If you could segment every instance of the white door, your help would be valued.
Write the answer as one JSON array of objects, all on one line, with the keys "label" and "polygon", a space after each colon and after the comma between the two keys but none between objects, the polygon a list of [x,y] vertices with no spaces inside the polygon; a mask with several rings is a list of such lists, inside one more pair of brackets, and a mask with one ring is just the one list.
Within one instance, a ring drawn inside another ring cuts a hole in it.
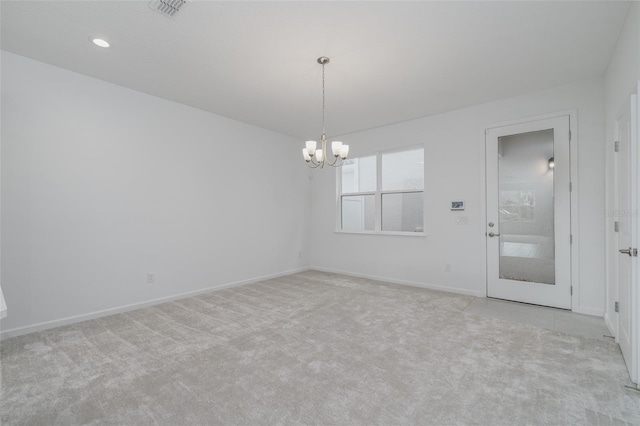
[{"label": "white door", "polygon": [[486,181],[487,221],[486,225],[487,263],[487,290],[490,297],[567,309],[571,309],[570,174],[570,138],[569,115],[486,129]]},{"label": "white door", "polygon": [[634,248],[636,248],[634,234],[637,219],[634,192],[637,188],[635,184],[634,175],[637,177],[633,159],[638,145],[634,142],[635,124],[632,119],[636,113],[636,95],[632,95],[630,104],[618,119],[617,126],[618,145],[616,158],[617,172],[617,212],[618,284],[618,334],[617,339],[624,357],[632,381],[637,382],[637,357],[635,357],[635,338],[633,332],[637,319],[637,312],[634,308],[633,298],[635,289],[633,284],[636,279],[636,260]]}]

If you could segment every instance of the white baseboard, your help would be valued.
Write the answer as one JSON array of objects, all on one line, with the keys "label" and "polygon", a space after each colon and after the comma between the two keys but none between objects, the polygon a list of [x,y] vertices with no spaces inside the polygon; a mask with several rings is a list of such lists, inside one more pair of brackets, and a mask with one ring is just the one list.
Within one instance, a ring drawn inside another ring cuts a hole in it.
[{"label": "white baseboard", "polygon": [[584,307],[576,307],[572,309],[573,312],[581,314],[594,316],[603,317],[604,313],[603,309],[598,308]]},{"label": "white baseboard", "polygon": [[[367,274],[363,274],[315,266],[311,266],[252,278],[218,285],[192,291],[122,306],[64,318],[6,330],[0,331],[0,340],[70,324],[130,311],[167,302],[227,288],[248,284],[264,280],[276,278],[310,270],[339,274],[416,287],[478,297],[487,297],[483,292],[465,289],[398,279]],[[608,328],[613,334],[614,329],[609,317],[601,309],[585,307],[577,307],[572,312],[589,315],[603,317]]]},{"label": "white baseboard", "polygon": [[280,277],[309,270],[311,268],[305,267],[279,273],[271,274],[209,287],[197,290],[126,305],[74,316],[34,324],[1,331],[0,334],[0,340],[4,340],[9,338],[70,324],[135,310],[150,306],[214,291]]},{"label": "white baseboard", "polygon": [[323,272],[333,273],[356,277],[369,279],[403,285],[441,291],[478,297],[486,297],[482,291],[477,291],[452,287],[417,282],[405,280],[400,280],[392,278],[365,274],[356,273],[352,272],[320,267],[316,266],[313,266],[308,269]]}]

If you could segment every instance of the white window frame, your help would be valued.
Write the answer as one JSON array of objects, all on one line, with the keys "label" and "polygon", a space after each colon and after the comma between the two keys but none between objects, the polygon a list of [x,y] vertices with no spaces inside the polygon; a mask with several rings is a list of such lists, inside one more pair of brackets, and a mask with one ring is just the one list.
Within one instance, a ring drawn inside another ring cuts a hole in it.
[{"label": "white window frame", "polygon": [[[426,233],[424,231],[426,204],[424,177],[425,173],[423,171],[423,188],[420,190],[382,190],[382,155],[390,153],[414,150],[422,148],[424,157],[424,144],[419,144],[415,145],[407,146],[387,150],[377,151],[373,153],[361,155],[353,159],[374,156],[376,157],[376,191],[342,193],[342,172],[341,168],[336,168],[336,233],[374,235],[408,236],[409,237],[425,237]],[[394,231],[382,231],[382,196],[388,194],[397,194],[400,193],[423,193],[423,232]],[[359,231],[342,229],[342,196],[364,196],[367,195],[374,195],[375,218],[374,230],[365,230]],[[423,166],[425,164],[423,156]]]}]

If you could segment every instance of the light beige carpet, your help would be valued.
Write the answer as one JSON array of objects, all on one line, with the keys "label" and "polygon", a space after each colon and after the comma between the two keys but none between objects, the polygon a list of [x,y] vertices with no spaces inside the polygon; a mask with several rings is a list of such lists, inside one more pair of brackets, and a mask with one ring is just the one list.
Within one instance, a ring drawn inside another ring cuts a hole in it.
[{"label": "light beige carpet", "polygon": [[629,379],[618,347],[612,343],[494,319],[461,314],[470,297],[317,272],[309,272],[215,292],[139,310],[10,339],[1,344],[2,379],[1,414],[2,424],[157,424],[170,425],[203,424],[254,425],[271,424],[382,424],[477,424],[481,425],[570,424],[640,424],[640,395],[622,387]]}]

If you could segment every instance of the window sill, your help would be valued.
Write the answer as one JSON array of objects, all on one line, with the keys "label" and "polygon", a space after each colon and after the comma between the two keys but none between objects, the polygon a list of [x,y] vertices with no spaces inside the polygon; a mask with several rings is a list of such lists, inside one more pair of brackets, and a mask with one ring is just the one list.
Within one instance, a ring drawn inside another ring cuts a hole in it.
[{"label": "window sill", "polygon": [[367,235],[390,236],[417,237],[426,237],[427,234],[423,232],[408,232],[386,231],[355,231],[335,230],[334,233],[341,234],[352,234]]}]

